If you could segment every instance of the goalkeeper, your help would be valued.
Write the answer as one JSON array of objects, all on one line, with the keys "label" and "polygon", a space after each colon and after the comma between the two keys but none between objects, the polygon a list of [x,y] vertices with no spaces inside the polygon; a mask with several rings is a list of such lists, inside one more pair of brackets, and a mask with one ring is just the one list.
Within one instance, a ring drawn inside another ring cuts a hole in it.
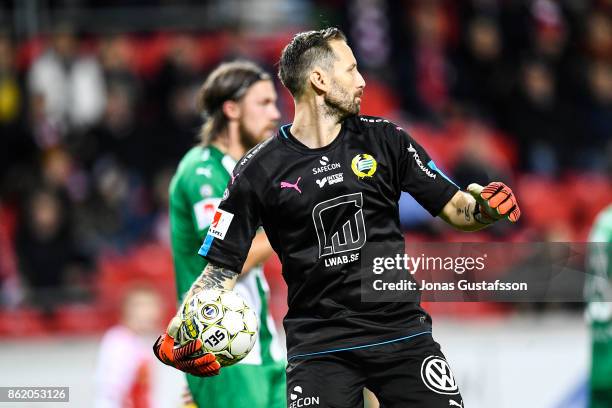
[{"label": "goalkeeper", "polygon": [[[505,184],[496,181],[484,187],[472,183],[464,193],[441,172],[423,148],[401,128],[382,118],[358,115],[366,81],[357,70],[357,63],[343,33],[335,28],[298,33],[283,51],[279,65],[280,79],[294,96],[295,112],[293,123],[281,127],[276,136],[264,142],[242,159],[233,172],[226,199],[221,202],[217,213],[218,221],[210,230],[199,252],[210,262],[193,284],[188,297],[206,288],[232,289],[242,269],[256,231],[262,224],[273,248],[279,254],[288,288],[289,310],[284,320],[288,353],[286,402],[288,406],[353,407],[363,406],[363,388],[369,388],[384,407],[435,407],[464,406],[458,385],[439,345],[433,338],[431,318],[418,302],[361,302],[362,250],[367,243],[403,241],[398,214],[398,200],[402,191],[408,192],[427,210],[460,230],[475,231],[501,219],[519,220],[520,212],[515,196]],[[154,345],[154,351],[160,360],[179,369],[199,375],[214,375],[220,367],[212,354],[190,359],[184,356],[202,346],[199,340],[174,350],[175,323]]]},{"label": "goalkeeper", "polygon": [[[192,148],[183,158],[170,185],[170,210],[171,238],[179,302],[208,263],[196,253],[206,235],[214,213],[223,195],[237,160],[258,143],[274,134],[280,114],[276,107],[276,93],[270,76],[253,63],[238,61],[222,64],[209,75],[200,92],[198,102],[207,119],[202,128],[200,145]],[[224,369],[222,374],[214,378],[201,378],[187,374],[187,380],[194,402],[200,407],[212,408],[217,407],[284,407],[285,379],[284,358],[276,338],[274,323],[268,314],[267,285],[260,265],[271,254],[272,250],[263,231],[256,236],[243,269],[244,272],[235,289],[259,315],[260,332],[253,350],[237,365]]]}]

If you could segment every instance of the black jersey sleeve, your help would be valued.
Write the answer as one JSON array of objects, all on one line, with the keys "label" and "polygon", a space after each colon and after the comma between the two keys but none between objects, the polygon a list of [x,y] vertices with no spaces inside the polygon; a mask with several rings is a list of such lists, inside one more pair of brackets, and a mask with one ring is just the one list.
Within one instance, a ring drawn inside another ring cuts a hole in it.
[{"label": "black jersey sleeve", "polygon": [[439,169],[422,146],[417,143],[410,135],[401,128],[393,125],[389,131],[396,133],[390,137],[397,143],[395,147],[398,163],[401,190],[408,193],[433,216],[437,216],[459,189],[459,187]]},{"label": "black jersey sleeve", "polygon": [[208,232],[198,253],[211,263],[226,267],[240,273],[247,256],[254,236],[261,223],[260,212],[260,203],[247,177],[239,174],[229,182],[223,199],[215,213]]}]

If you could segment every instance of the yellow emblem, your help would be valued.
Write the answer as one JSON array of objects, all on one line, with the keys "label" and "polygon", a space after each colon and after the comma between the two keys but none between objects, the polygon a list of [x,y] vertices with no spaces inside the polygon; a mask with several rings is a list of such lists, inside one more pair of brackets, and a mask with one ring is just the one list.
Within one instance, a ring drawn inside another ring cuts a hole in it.
[{"label": "yellow emblem", "polygon": [[195,327],[193,319],[189,319],[184,322],[185,324],[185,326],[188,331],[191,338],[196,338],[197,334],[197,331]]},{"label": "yellow emblem", "polygon": [[351,168],[352,170],[359,178],[372,177],[376,171],[377,167],[377,163],[375,159],[371,155],[367,154],[358,154],[352,159]]}]

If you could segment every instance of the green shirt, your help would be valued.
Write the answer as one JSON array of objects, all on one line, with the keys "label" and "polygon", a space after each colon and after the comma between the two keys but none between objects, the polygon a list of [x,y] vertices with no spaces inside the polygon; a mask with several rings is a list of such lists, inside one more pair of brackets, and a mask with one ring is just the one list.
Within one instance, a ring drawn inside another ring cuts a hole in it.
[{"label": "green shirt", "polygon": [[587,316],[591,324],[592,348],[591,388],[602,389],[612,390],[612,304],[610,300],[612,296],[612,204],[599,214],[588,240],[597,244],[590,244],[587,265],[587,276],[585,290],[586,299],[588,303]]},{"label": "green shirt", "polygon": [[[213,216],[231,177],[231,173],[236,163],[233,159],[212,146],[208,147],[196,146],[189,151],[181,161],[170,184],[169,193],[169,202],[171,237],[177,291],[180,301],[208,263],[198,253]],[[246,364],[265,364],[280,360],[282,356],[276,337],[275,326],[268,313],[268,286],[261,268],[257,267],[248,272],[238,280],[235,289],[258,314],[260,318],[260,331],[258,340],[253,349],[241,363]]]}]

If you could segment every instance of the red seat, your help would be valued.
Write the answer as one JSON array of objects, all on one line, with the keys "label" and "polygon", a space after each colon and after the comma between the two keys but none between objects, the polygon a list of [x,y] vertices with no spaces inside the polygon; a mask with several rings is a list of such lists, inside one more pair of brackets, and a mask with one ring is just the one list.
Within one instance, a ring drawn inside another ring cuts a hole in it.
[{"label": "red seat", "polygon": [[0,337],[32,337],[44,335],[48,333],[50,325],[45,322],[41,313],[35,310],[29,309],[18,309],[14,310],[8,310],[0,311]]},{"label": "red seat", "polygon": [[528,175],[520,178],[517,187],[517,195],[522,212],[522,216],[530,225],[544,232],[557,225],[570,226],[572,219],[572,215],[577,202],[571,196],[569,190],[551,180],[536,176]]},{"label": "red seat", "polygon": [[96,304],[90,305],[69,305],[63,306],[57,310],[55,317],[55,330],[60,333],[79,334],[90,334],[102,332],[112,325],[113,315],[111,310],[102,307]]}]

